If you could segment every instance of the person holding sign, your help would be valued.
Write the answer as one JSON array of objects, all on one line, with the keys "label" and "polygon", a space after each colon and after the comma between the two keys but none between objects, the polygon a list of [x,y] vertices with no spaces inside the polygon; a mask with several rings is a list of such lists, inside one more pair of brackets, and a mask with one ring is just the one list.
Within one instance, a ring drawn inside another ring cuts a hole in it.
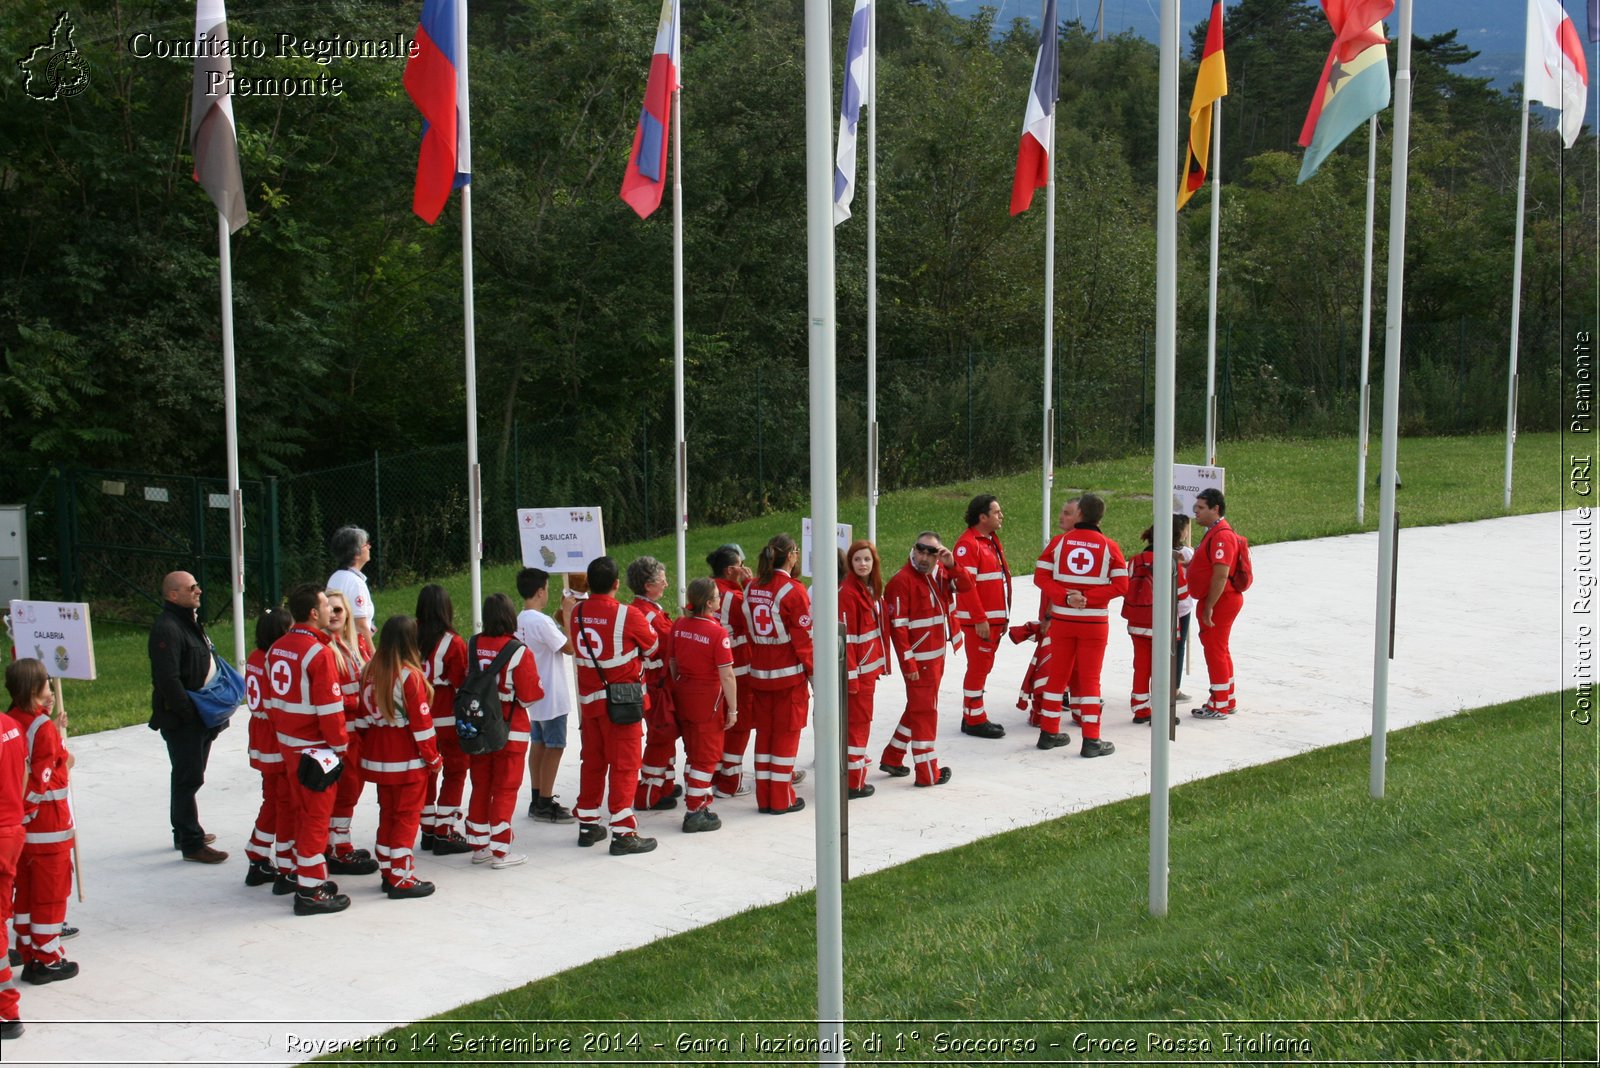
[{"label": "person holding sign", "polygon": [[153,687],[150,729],[161,732],[171,763],[170,816],[174,845],[188,861],[214,865],[228,860],[228,853],[210,847],[215,837],[205,832],[199,821],[196,797],[203,783],[212,743],[223,728],[204,725],[187,691],[203,689],[216,670],[211,648],[198,615],[203,590],[192,574],[182,570],[165,575],[162,587],[163,607],[149,634],[148,647]]}]

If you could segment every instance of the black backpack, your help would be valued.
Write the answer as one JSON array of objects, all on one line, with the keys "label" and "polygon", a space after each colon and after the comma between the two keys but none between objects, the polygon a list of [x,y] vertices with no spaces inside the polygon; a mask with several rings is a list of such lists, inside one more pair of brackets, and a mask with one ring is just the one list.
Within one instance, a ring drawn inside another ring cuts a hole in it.
[{"label": "black backpack", "polygon": [[481,666],[476,653],[476,635],[468,643],[469,670],[455,697],[453,708],[460,749],[469,756],[498,752],[508,743],[509,725],[503,714],[499,693],[499,679],[502,671],[515,653],[524,647],[520,640],[511,639],[487,667]]}]

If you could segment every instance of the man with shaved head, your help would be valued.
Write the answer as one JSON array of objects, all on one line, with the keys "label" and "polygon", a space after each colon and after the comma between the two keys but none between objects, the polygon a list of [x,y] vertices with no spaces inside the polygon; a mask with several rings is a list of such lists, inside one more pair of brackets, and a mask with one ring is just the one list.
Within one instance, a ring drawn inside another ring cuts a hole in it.
[{"label": "man with shaved head", "polygon": [[201,690],[217,671],[198,611],[201,601],[201,587],[193,575],[182,570],[166,574],[162,586],[163,609],[151,629],[148,646],[153,684],[151,730],[159,730],[166,744],[171,765],[170,818],[174,845],[187,861],[208,864],[222,863],[229,855],[210,846],[215,836],[205,833],[199,821],[196,796],[203,782],[212,743],[222,728],[206,727],[187,692]]}]

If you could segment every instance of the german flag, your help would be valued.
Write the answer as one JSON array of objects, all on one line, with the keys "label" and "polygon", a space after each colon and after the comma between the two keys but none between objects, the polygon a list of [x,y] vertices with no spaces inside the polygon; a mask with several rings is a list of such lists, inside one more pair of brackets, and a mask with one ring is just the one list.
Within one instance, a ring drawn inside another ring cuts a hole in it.
[{"label": "german flag", "polygon": [[1212,6],[1207,35],[1190,109],[1191,127],[1187,144],[1184,177],[1178,193],[1177,208],[1181,209],[1206,180],[1213,121],[1213,104],[1228,93],[1223,38],[1223,5],[1221,0],[1215,0]]}]

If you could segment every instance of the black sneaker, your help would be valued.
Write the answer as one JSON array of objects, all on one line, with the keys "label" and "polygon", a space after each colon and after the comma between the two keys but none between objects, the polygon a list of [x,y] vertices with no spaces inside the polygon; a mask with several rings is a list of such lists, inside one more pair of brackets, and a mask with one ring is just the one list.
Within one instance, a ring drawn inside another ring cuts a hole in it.
[{"label": "black sneaker", "polygon": [[431,850],[436,856],[453,855],[472,852],[474,847],[458,832],[452,831],[446,835],[434,835],[434,843]]},{"label": "black sneaker", "polygon": [[668,811],[678,808],[677,792],[664,796],[648,807],[650,811]]},{"label": "black sneaker", "polygon": [[992,721],[986,721],[974,724],[963,722],[961,726],[961,734],[987,739],[997,739],[1005,736],[1005,729],[1003,725]]},{"label": "black sneaker", "polygon": [[861,787],[848,789],[848,799],[853,800],[860,799],[872,796],[875,792],[875,787],[870,784],[865,784]]},{"label": "black sneaker", "polygon": [[354,851],[346,854],[329,855],[326,862],[328,871],[333,874],[356,875],[367,875],[377,872],[379,867],[378,862],[369,856],[361,856],[366,851]]},{"label": "black sneaker", "polygon": [[1041,730],[1036,745],[1037,749],[1046,750],[1069,745],[1072,737],[1066,732],[1053,733]]},{"label": "black sneaker", "polygon": [[21,978],[30,984],[39,985],[71,979],[79,974],[79,964],[63,958],[48,965],[38,961],[29,961],[22,970]]},{"label": "black sneaker", "polygon": [[880,769],[885,773],[893,777],[900,778],[907,776],[911,773],[911,769],[904,766],[892,766],[880,763]]},{"label": "black sneaker", "polygon": [[300,891],[295,894],[294,913],[298,916],[338,913],[350,906],[350,897],[330,891],[331,883],[323,883],[312,892]]},{"label": "black sneaker", "polygon": [[584,823],[578,827],[578,840],[577,844],[581,847],[589,847],[606,840],[608,836],[607,829],[597,824]]},{"label": "black sneaker", "polygon": [[277,878],[277,871],[270,863],[262,861],[254,861],[247,867],[244,880],[246,886],[252,887],[274,882]]},{"label": "black sneaker", "polygon": [[1083,739],[1080,756],[1087,758],[1106,756],[1115,752],[1115,745],[1109,741],[1101,739]]},{"label": "black sneaker", "polygon": [[562,805],[552,796],[541,799],[539,811],[535,815],[535,820],[556,824],[570,824],[576,821],[571,810]]},{"label": "black sneaker", "polygon": [[647,853],[656,849],[657,845],[657,839],[642,837],[635,833],[614,835],[611,841],[609,849],[611,855],[618,856]]},{"label": "black sneaker", "polygon": [[69,925],[64,925],[58,936],[61,940],[67,940],[78,936],[81,932],[78,927]]},{"label": "black sneaker", "polygon": [[429,896],[435,892],[435,886],[432,882],[416,880],[404,885],[396,885],[384,879],[383,887],[384,893],[391,899],[399,899],[420,898]]},{"label": "black sneaker", "polygon": [[427,832],[422,832],[420,842],[420,850],[432,852],[439,837],[435,834]]},{"label": "black sneaker", "polygon": [[682,829],[684,833],[710,832],[720,829],[722,825],[720,818],[710,808],[704,808],[687,814],[683,821]]},{"label": "black sneaker", "polygon": [[949,782],[952,776],[952,770],[948,767],[943,767],[936,781],[927,783],[921,782],[914,784],[919,787],[925,787],[943,785]]},{"label": "black sneaker", "polygon": [[0,1021],[0,1040],[13,1040],[22,1036],[25,1030],[21,1018],[9,1020]]},{"label": "black sneaker", "polygon": [[806,806],[804,798],[797,798],[791,805],[785,808],[770,807],[757,809],[764,814],[787,814],[802,811]]}]

